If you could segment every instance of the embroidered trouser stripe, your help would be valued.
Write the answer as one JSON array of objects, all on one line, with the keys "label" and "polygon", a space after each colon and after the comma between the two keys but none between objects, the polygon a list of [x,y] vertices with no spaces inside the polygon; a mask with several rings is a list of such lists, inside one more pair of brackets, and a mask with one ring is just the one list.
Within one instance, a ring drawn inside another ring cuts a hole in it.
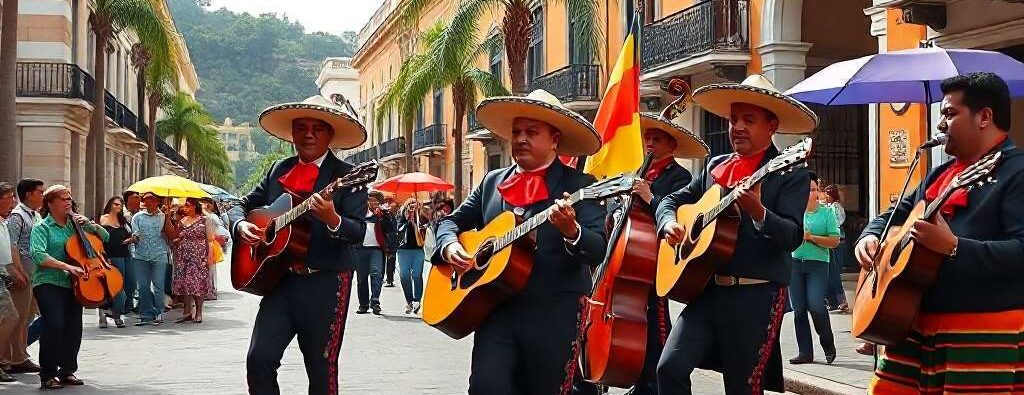
[{"label": "embroidered trouser stripe", "polygon": [[350,297],[352,272],[338,272],[339,284],[337,295],[337,305],[334,318],[330,330],[330,336],[324,350],[324,355],[328,362],[328,389],[330,395],[334,395],[338,394],[338,360],[349,308],[349,301]]},{"label": "embroidered trouser stripe", "polygon": [[770,312],[771,316],[769,325],[767,329],[766,338],[759,351],[759,356],[758,363],[752,373],[749,381],[753,394],[756,395],[763,393],[762,386],[762,378],[766,367],[773,351],[776,339],[778,339],[782,321],[785,311],[787,299],[787,288],[780,288],[775,295],[775,299]]}]

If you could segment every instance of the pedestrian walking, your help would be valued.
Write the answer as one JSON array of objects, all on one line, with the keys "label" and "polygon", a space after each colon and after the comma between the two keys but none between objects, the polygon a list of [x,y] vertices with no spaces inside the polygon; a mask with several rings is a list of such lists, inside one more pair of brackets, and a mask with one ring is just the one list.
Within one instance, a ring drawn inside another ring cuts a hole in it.
[{"label": "pedestrian walking", "polygon": [[[104,244],[104,250],[109,261],[122,273],[122,277],[126,276],[131,260],[130,245],[133,241],[131,229],[127,219],[124,214],[123,197],[115,196],[108,199],[103,209],[103,213],[99,219],[99,224],[107,231],[109,238]],[[126,314],[126,292],[123,290],[115,295],[108,309],[101,308],[97,309],[99,317],[99,328],[104,329],[108,327],[107,314],[110,314],[117,328],[124,328],[125,324],[122,315]]]},{"label": "pedestrian walking", "polygon": [[173,234],[174,230],[169,218],[161,209],[161,197],[151,193],[145,193],[142,198],[145,209],[134,215],[131,222],[131,226],[135,247],[133,257],[135,261],[136,281],[138,287],[139,301],[138,307],[140,319],[136,326],[159,324],[163,322],[165,284],[165,274],[169,261],[170,248],[167,241]]},{"label": "pedestrian walking", "polygon": [[[32,323],[36,328],[35,333],[40,333],[42,326],[42,321],[35,318],[37,314],[31,283],[35,270],[30,251],[30,239],[33,226],[43,220],[39,212],[42,207],[44,187],[44,182],[37,179],[27,178],[19,181],[16,187],[17,198],[19,202],[7,219],[7,227],[10,234],[10,241],[16,248],[19,256],[20,266],[7,266],[8,273],[20,273],[26,280],[26,286],[9,289],[21,323],[18,327],[25,327]],[[7,343],[0,342],[0,364],[6,364],[4,370],[9,374],[26,373],[38,373],[40,369],[39,365],[32,361],[28,352],[28,332],[19,330],[14,332]]]},{"label": "pedestrian walking", "polygon": [[202,206],[197,198],[187,198],[181,208],[183,216],[176,223],[177,228],[176,237],[172,240],[174,261],[174,270],[172,286],[173,294],[182,298],[183,308],[183,316],[174,322],[180,323],[193,321],[200,324],[203,320],[203,307],[205,298],[210,292],[210,267],[214,264],[210,246],[215,242],[215,227],[210,225],[206,216],[202,211]]},{"label": "pedestrian walking", "polygon": [[423,279],[422,274],[425,256],[423,247],[425,242],[425,231],[429,226],[432,213],[428,207],[419,203],[415,198],[410,198],[404,203],[399,211],[397,228],[399,237],[399,243],[397,255],[400,272],[400,280],[406,302],[405,314],[419,313],[423,290]]}]

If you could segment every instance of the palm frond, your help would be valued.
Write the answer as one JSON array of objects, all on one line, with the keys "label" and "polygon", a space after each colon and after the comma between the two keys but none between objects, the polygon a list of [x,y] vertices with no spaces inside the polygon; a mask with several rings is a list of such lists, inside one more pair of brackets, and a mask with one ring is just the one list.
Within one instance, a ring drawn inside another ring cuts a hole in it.
[{"label": "palm frond", "polygon": [[601,59],[600,43],[604,42],[604,33],[599,22],[598,17],[599,5],[597,0],[557,0],[565,5],[566,13],[571,20],[575,22],[572,31],[568,33],[574,35],[575,43],[580,46],[582,51],[591,55],[594,60],[600,63]]},{"label": "palm frond", "polygon": [[[505,87],[499,79],[495,76],[486,71],[478,69],[471,69],[466,74],[471,81],[473,87],[483,93],[484,97],[501,96],[506,96],[511,94],[509,90]],[[469,101],[470,105],[475,105],[477,101]]]},{"label": "palm frond", "polygon": [[101,13],[109,17],[115,27],[119,29],[128,29],[134,32],[144,46],[151,51],[153,59],[173,59],[176,55],[168,26],[150,0],[106,0],[97,2],[96,13]]}]

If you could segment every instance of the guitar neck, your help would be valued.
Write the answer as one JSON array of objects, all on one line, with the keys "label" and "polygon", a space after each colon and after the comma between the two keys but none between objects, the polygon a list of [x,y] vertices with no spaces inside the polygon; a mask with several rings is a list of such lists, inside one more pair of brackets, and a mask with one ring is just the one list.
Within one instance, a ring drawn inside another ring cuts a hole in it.
[{"label": "guitar neck", "polygon": [[[274,222],[276,230],[280,230],[289,225],[294,221],[310,210],[311,198],[310,198],[297,205],[283,214],[275,218]],[[335,181],[317,193],[323,197],[327,197],[333,193],[333,188],[338,187],[342,187],[342,185],[337,185],[337,181]]]},{"label": "guitar neck", "polygon": [[[495,251],[500,250],[508,246],[546,222],[547,222],[553,211],[551,207],[542,212],[529,218],[522,223],[516,226],[513,230],[498,238],[495,242]],[[572,206],[583,200],[583,191],[581,190],[570,195],[568,200]]]},{"label": "guitar neck", "polygon": [[737,193],[741,186],[749,188],[760,183],[769,173],[768,166],[764,166],[757,170],[747,181],[733,189],[729,194],[722,198],[718,204],[710,210],[704,213],[703,218],[705,218],[704,222],[708,223],[718,218],[728,207],[734,203],[739,196]]}]

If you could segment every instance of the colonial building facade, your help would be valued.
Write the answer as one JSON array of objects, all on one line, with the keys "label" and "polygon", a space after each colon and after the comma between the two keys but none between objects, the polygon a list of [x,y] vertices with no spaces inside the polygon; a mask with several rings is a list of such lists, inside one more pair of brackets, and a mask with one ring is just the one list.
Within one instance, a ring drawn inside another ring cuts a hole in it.
[{"label": "colonial building facade", "polygon": [[[641,109],[658,112],[673,99],[658,88],[670,78],[684,78],[694,89],[707,84],[742,80],[747,74],[762,73],[783,91],[832,63],[883,52],[932,45],[948,48],[981,48],[1001,51],[1024,61],[1024,1],[1014,0],[642,0],[644,23],[641,47]],[[816,152],[809,164],[828,184],[840,184],[849,218],[844,226],[847,234],[858,234],[865,221],[896,199],[907,171],[906,154],[929,137],[923,104],[891,104],[828,107],[811,105],[823,121],[814,134]],[[531,89],[547,89],[571,107],[592,119],[605,88],[610,66],[621,47],[631,6],[629,1],[599,0],[599,23],[606,37],[597,59],[575,50],[569,31],[571,26],[562,3],[540,1],[535,7],[527,74]],[[446,90],[425,98],[415,138],[424,137],[424,142],[413,141],[413,147],[433,143],[440,147],[433,153],[417,154],[419,169],[452,180],[452,171],[463,171],[471,189],[487,171],[510,163],[506,147],[468,118],[469,129],[465,168],[453,170],[451,134],[454,113]],[[358,35],[360,48],[351,64],[359,70],[361,113],[366,121],[376,118],[376,103],[396,75],[409,50],[400,46],[404,37],[396,22],[404,1],[387,0]],[[402,170],[400,152],[406,148],[393,113],[380,126],[367,121],[372,137],[356,161],[377,157],[390,164],[391,174]],[[729,152],[727,121],[691,105],[675,121],[704,137],[715,155]],[[477,64],[508,82],[507,58],[501,52],[482,55]],[[420,23],[421,31],[438,20],[449,20],[457,1],[446,1],[427,11]],[[1024,142],[1024,100],[1014,100],[1013,135]],[[501,14],[484,17],[478,30],[483,37],[499,28]],[[935,150],[927,161],[934,166],[944,160],[941,150]],[[778,136],[776,144],[782,146],[794,141],[792,137]],[[936,124],[939,113],[934,105],[931,126]],[[703,163],[683,163],[697,171]]]},{"label": "colonial building facade", "polygon": [[[145,97],[141,97],[140,76],[132,61],[132,48],[138,41],[132,31],[121,30],[107,48],[106,81],[95,81],[94,47],[96,39],[88,27],[92,6],[88,0],[21,0],[19,7],[17,85],[17,125],[23,133],[23,176],[42,179],[49,184],[64,184],[71,187],[76,199],[86,207],[93,207],[88,191],[96,187],[103,188],[106,195],[119,194],[131,184],[144,176],[147,128],[142,116],[147,113]],[[86,143],[91,112],[99,106],[92,102],[94,89],[106,89],[105,100],[101,108],[106,114],[106,166],[109,176],[102,180],[93,180],[85,169]],[[199,87],[199,81],[188,55],[182,36],[175,31],[166,4],[162,1],[155,1],[158,11],[172,32],[172,42],[178,55],[175,61],[181,90],[192,96]],[[184,157],[164,141],[157,139],[160,174],[187,174],[190,165]]]}]

